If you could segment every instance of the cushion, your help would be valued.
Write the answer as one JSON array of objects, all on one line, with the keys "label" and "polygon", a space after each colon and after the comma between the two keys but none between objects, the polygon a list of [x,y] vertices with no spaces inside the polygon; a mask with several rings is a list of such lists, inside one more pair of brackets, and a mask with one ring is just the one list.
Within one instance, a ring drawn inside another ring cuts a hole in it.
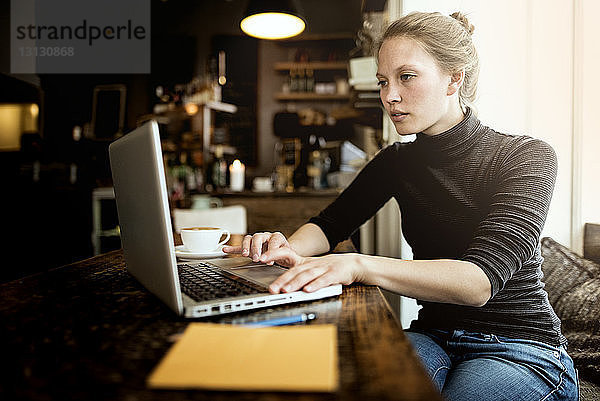
[{"label": "cushion", "polygon": [[580,401],[597,401],[600,397],[600,385],[595,384],[584,380],[580,380]]},{"label": "cushion", "polygon": [[544,274],[545,289],[548,293],[550,302],[562,322],[562,330],[569,343],[568,350],[578,369],[581,377],[600,384],[600,265],[596,263],[585,259],[550,238],[542,238],[542,253],[544,260],[542,267]]}]

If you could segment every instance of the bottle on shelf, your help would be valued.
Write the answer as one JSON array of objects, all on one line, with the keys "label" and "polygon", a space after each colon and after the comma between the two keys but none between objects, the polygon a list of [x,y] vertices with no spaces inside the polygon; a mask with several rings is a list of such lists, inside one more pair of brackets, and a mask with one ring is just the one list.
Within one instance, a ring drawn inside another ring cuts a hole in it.
[{"label": "bottle on shelf", "polygon": [[314,73],[313,69],[306,69],[305,78],[305,91],[308,92],[314,92],[314,88],[315,82]]},{"label": "bottle on shelf", "polygon": [[186,194],[190,196],[194,194],[200,193],[205,191],[204,186],[204,179],[201,164],[198,164],[192,153],[187,159],[186,178],[186,187],[187,189]]},{"label": "bottle on shelf", "polygon": [[309,54],[307,50],[303,48],[298,48],[300,49],[297,49],[295,54],[294,57],[294,61],[300,63],[307,63],[309,60]]},{"label": "bottle on shelf", "polygon": [[212,184],[215,190],[222,189],[227,186],[227,163],[223,156],[223,149],[222,145],[217,145],[215,148],[215,157],[214,161],[212,165],[211,172]]},{"label": "bottle on shelf", "polygon": [[290,92],[297,92],[299,87],[298,82],[298,75],[296,69],[290,69],[290,77],[289,88]]},{"label": "bottle on shelf", "polygon": [[169,195],[171,201],[175,207],[183,207],[185,196],[185,179],[182,179],[183,174],[183,170],[180,159],[176,157],[171,157],[166,160],[167,168],[167,172],[166,177]]},{"label": "bottle on shelf", "polygon": [[298,85],[297,91],[300,92],[306,92],[306,77],[305,70],[303,69],[298,69],[298,73],[297,77]]}]

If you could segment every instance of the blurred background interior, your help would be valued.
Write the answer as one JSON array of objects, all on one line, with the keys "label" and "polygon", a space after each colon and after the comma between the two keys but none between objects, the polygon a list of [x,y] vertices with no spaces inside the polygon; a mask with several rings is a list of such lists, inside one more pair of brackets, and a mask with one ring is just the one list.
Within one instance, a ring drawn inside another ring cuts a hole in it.
[{"label": "blurred background interior", "polygon": [[[377,29],[381,29],[385,1],[366,0],[304,0],[295,3],[307,23],[302,35],[282,40],[260,40],[242,33],[239,23],[249,3],[245,0],[152,0],[151,5],[151,74],[9,74],[10,2],[3,0],[0,12],[3,45],[0,84],[0,179],[2,183],[2,254],[21,259],[0,269],[0,279],[9,280],[120,247],[107,150],[109,143],[152,118],[159,122],[171,205],[175,210],[243,204],[248,210],[248,230],[283,229],[289,235],[295,226],[325,205],[347,184],[364,161],[382,146],[382,115],[378,99],[370,50]],[[349,59],[365,62],[366,81],[351,76]],[[283,209],[283,214],[269,219],[264,207]]]},{"label": "blurred background interior", "polygon": [[[582,254],[584,222],[600,222],[598,174],[600,170],[598,123],[600,51],[593,38],[600,36],[600,25],[593,20],[600,11],[600,2],[593,0],[513,0],[493,1],[463,0],[295,0],[306,22],[306,30],[294,38],[279,40],[258,40],[243,33],[239,25],[251,0],[151,0],[151,74],[62,74],[10,75],[10,1],[0,1],[0,206],[2,266],[0,280],[9,280],[120,247],[107,153],[108,144],[151,118],[159,122],[173,216],[186,216],[190,211],[245,210],[246,220],[237,230],[251,232],[276,229],[287,235],[334,199],[367,160],[381,147],[400,139],[381,110],[374,78],[373,40],[388,22],[412,11],[465,12],[476,28],[473,37],[482,63],[476,107],[481,122],[501,132],[532,135],[549,143],[557,153],[559,168],[553,197],[543,234]],[[413,254],[402,237],[398,207],[392,200],[355,234],[350,245],[364,253],[409,259]]]}]

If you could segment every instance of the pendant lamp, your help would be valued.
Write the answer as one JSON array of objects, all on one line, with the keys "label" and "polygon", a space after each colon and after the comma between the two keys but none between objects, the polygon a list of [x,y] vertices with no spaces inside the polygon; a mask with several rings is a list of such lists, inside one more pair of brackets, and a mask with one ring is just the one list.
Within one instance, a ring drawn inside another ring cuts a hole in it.
[{"label": "pendant lamp", "polygon": [[282,39],[292,37],[297,35],[304,31],[306,25],[304,20],[293,5],[291,0],[250,0],[246,11],[240,23],[240,27],[247,35],[262,39]]}]

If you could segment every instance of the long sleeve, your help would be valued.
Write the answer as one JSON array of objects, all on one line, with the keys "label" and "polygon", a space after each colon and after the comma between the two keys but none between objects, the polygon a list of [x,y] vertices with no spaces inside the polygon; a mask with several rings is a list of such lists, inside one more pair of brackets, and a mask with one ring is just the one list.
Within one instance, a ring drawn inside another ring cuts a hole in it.
[{"label": "long sleeve", "polygon": [[461,259],[475,263],[483,270],[490,280],[492,288],[492,297],[496,295],[522,266],[526,262],[535,257],[540,237],[552,196],[557,170],[556,155],[552,148],[544,142],[529,138],[523,140],[502,157],[498,170],[489,212],[477,227],[473,240]]}]

